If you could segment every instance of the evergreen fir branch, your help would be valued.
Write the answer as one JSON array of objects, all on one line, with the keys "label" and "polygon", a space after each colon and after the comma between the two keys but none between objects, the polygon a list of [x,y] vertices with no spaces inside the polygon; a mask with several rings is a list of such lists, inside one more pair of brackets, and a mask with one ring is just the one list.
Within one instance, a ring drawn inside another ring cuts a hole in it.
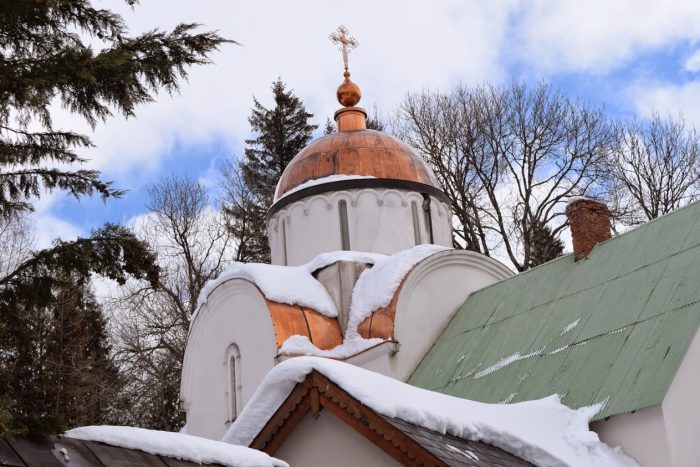
[{"label": "evergreen fir branch", "polygon": [[33,197],[38,197],[44,191],[50,191],[56,189],[66,190],[71,195],[77,198],[84,195],[99,194],[103,200],[112,197],[122,197],[125,191],[113,188],[111,182],[104,182],[99,179],[99,172],[92,170],[67,171],[53,168],[30,168],[6,172],[0,172],[0,216],[7,218],[17,212],[8,202],[22,202],[27,203]]},{"label": "evergreen fir branch", "polygon": [[56,131],[52,132],[29,132],[1,126],[0,127],[8,137],[0,137],[0,165],[18,165],[37,164],[47,161],[62,163],[82,163],[87,161],[78,156],[72,148],[93,146],[90,139],[83,135],[71,132]]},{"label": "evergreen fir branch", "polygon": [[137,279],[146,279],[154,287],[158,285],[159,269],[155,264],[155,256],[144,242],[136,238],[132,232],[124,227],[111,224],[107,224],[87,238],[79,238],[73,241],[56,241],[52,247],[38,252],[6,276],[0,279],[0,306],[13,298],[12,290],[22,284],[50,283],[65,275],[76,275],[83,280],[87,280],[92,272],[116,281],[121,284],[125,283],[128,275]]}]

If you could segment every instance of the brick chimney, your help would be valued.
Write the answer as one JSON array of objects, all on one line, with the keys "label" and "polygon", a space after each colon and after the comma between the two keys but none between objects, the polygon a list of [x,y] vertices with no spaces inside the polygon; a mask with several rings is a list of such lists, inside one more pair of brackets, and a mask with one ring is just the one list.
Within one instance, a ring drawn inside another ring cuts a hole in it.
[{"label": "brick chimney", "polygon": [[572,239],[575,261],[587,257],[590,252],[597,243],[611,238],[610,212],[605,204],[588,198],[578,198],[568,203],[565,212],[568,218],[572,235]]}]

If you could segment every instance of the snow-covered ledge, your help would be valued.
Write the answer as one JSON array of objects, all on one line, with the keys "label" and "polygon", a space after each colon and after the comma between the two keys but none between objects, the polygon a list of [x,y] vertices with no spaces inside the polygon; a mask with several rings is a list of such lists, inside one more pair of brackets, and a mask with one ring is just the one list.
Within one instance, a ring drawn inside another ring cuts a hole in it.
[{"label": "snow-covered ledge", "polygon": [[100,442],[129,449],[140,450],[151,454],[175,458],[202,464],[218,464],[235,467],[289,467],[287,463],[256,450],[219,441],[214,441],[186,434],[144,429],[140,428],[124,426],[88,426],[72,429],[64,434],[68,437],[88,441]]},{"label": "snow-covered ledge", "polygon": [[[347,363],[359,366],[364,366],[369,362],[376,360],[382,357],[390,356],[395,354],[399,351],[400,343],[387,340],[376,343],[374,342],[365,349],[348,356],[336,356],[330,355],[325,357],[343,361]],[[279,353],[275,359],[276,363],[280,363],[293,358],[296,358],[300,355],[308,356],[310,354]],[[300,336],[292,336],[295,337],[302,337]]]},{"label": "snow-covered ledge", "polygon": [[519,457],[540,466],[565,466],[577,467],[604,466],[613,467],[634,466],[638,464],[620,452],[599,441],[598,436],[588,428],[588,421],[600,408],[596,406],[573,410],[560,403],[559,396],[514,404],[486,404],[458,398],[414,387],[385,376],[345,363],[318,357],[299,357],[280,364],[270,371],[249,403],[224,437],[223,441],[244,446],[249,445],[297,385],[315,370],[327,377],[349,394],[379,414],[394,418],[441,433],[494,445]]}]

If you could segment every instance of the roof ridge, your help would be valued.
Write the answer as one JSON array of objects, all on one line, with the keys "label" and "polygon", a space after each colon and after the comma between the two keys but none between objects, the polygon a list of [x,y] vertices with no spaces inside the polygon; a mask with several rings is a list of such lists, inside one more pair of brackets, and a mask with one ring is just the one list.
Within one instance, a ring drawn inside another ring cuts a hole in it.
[{"label": "roof ridge", "polygon": [[[596,246],[613,242],[627,235],[640,230],[659,221],[665,220],[691,207],[700,207],[700,200],[694,201],[663,215],[631,228],[606,240],[597,243]],[[566,258],[573,256],[573,252],[562,255],[528,270],[520,272],[512,276],[497,282],[488,285],[472,292],[467,298],[468,299],[472,296],[505,282],[510,281]],[[686,251],[700,245],[700,243],[687,248],[664,257],[667,258],[683,251]],[[636,269],[640,269],[654,263],[650,263]]]},{"label": "roof ridge", "polygon": [[[602,281],[581,289],[577,290],[573,292],[561,295],[555,298],[530,307],[515,315],[510,315],[496,321],[487,321],[480,325],[468,331],[469,332],[472,330],[502,322],[528,312],[549,304],[558,300],[580,294],[600,286],[604,283],[606,283],[621,279],[640,270],[668,259],[679,254],[681,254],[696,248],[700,247],[700,240],[699,242],[681,250],[679,250],[661,258],[625,272],[614,276]],[[479,291],[498,284],[497,282],[481,289]],[[506,280],[512,279],[512,277],[505,279]]]}]

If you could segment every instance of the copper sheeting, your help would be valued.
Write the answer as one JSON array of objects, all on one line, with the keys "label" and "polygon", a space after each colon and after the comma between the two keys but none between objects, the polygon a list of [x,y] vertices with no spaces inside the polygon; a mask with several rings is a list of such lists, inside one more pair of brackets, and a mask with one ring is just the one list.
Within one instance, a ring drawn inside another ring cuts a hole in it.
[{"label": "copper sheeting", "polygon": [[310,340],[317,347],[324,350],[328,350],[333,348],[342,343],[342,337],[339,324],[336,318],[331,318],[310,309],[304,308],[303,310],[311,333]]},{"label": "copper sheeting", "polygon": [[327,317],[311,309],[266,300],[274,328],[277,346],[281,347],[285,340],[292,335],[299,335],[306,336],[317,347],[324,350],[330,349],[342,343],[342,337],[337,319]]},{"label": "copper sheeting", "polygon": [[334,175],[349,175],[372,176],[383,179],[403,180],[421,183],[439,188],[439,184],[435,176],[423,159],[404,143],[389,135],[376,131],[366,129],[362,130],[334,133],[320,138],[308,145],[289,163],[280,180],[275,196],[280,197],[292,189],[307,181]]},{"label": "copper sheeting", "polygon": [[396,307],[401,287],[399,287],[391,301],[388,305],[375,311],[358,326],[358,332],[364,339],[375,338],[379,338],[387,340],[394,338],[394,320],[396,311]]}]

